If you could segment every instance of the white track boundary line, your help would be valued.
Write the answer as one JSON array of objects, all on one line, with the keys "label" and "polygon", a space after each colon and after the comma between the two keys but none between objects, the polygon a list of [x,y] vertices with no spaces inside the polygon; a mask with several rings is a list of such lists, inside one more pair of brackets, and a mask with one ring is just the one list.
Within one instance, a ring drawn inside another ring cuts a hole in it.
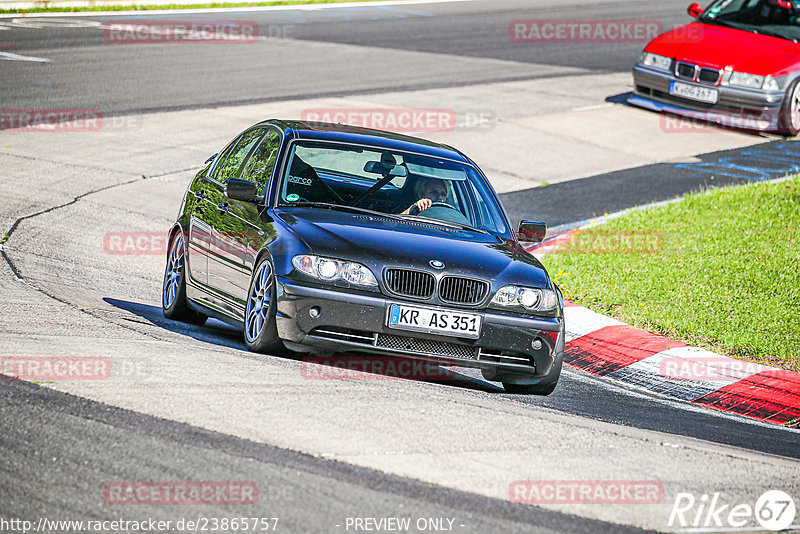
[{"label": "white track boundary line", "polygon": [[[0,14],[0,20],[5,19],[27,17],[33,18],[52,17],[133,17],[163,14],[164,15],[247,12],[292,11],[311,11],[332,9],[399,6],[467,2],[472,2],[476,0],[389,0],[391,1],[361,2],[350,2],[334,4],[307,4],[272,6],[235,7],[188,9],[141,10],[119,11],[94,11],[23,13]],[[196,0],[197,3],[203,3],[204,0]]]}]

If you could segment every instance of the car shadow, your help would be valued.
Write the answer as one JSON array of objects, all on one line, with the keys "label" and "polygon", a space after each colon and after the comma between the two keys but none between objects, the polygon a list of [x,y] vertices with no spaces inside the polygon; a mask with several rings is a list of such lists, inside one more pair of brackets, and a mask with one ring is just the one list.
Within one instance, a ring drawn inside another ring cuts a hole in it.
[{"label": "car shadow", "polygon": [[605,99],[605,102],[614,104],[618,104],[623,105],[629,107],[636,107],[628,103],[628,98],[634,93],[630,92],[625,92],[627,93],[623,93],[616,95],[610,96]]},{"label": "car shadow", "polygon": [[742,134],[752,137],[771,137],[777,135],[773,132],[766,132],[721,124],[713,121],[704,120],[696,118],[685,117],[668,111],[659,112],[640,107],[629,103],[628,98],[633,95],[632,91],[610,96],[604,100],[608,103],[622,105],[631,108],[645,111],[649,111],[663,117],[668,117],[671,122],[667,123],[662,119],[660,126],[664,132],[675,133],[711,133],[714,131],[724,131]]},{"label": "car shadow", "polygon": [[247,349],[242,340],[240,331],[224,322],[210,318],[204,326],[197,326],[168,319],[164,316],[161,308],[157,306],[106,297],[102,300],[108,304],[145,320],[153,325],[171,332],[191,337],[196,340],[216,345],[247,351]]},{"label": "car shadow", "polygon": [[[408,380],[441,384],[448,386],[487,392],[504,393],[503,388],[479,378],[480,372],[473,373],[469,370],[461,371],[448,366],[432,364],[408,358],[380,355],[372,356],[361,353],[346,352],[314,355],[292,352],[269,356],[301,361],[301,374],[308,380],[338,380],[342,381],[365,380]],[[118,309],[136,316],[159,328],[206,343],[235,349],[255,357],[243,343],[241,331],[221,321],[211,318],[201,327],[164,318],[161,307],[124,300],[105,297],[104,302]]]}]

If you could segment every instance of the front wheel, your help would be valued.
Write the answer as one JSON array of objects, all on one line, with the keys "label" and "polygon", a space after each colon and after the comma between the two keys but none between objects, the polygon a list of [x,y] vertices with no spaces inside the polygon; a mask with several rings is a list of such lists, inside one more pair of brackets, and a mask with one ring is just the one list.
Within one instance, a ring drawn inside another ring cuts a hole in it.
[{"label": "front wheel", "polygon": [[202,326],[206,321],[208,317],[189,308],[186,301],[185,251],[185,240],[182,232],[178,232],[173,235],[168,253],[162,289],[162,308],[165,318]]},{"label": "front wheel", "polygon": [[509,377],[499,377],[503,384],[505,391],[512,394],[533,395],[549,395],[555,390],[559,381],[563,364],[563,350],[564,350],[563,339],[564,335],[562,330],[560,345],[556,351],[562,355],[557,357],[549,373],[540,382],[533,384],[522,384],[517,381],[512,382],[508,379],[502,380]]},{"label": "front wheel", "polygon": [[779,123],[779,128],[781,133],[788,136],[796,136],[800,131],[800,80],[796,80],[787,90],[784,102],[780,112]]},{"label": "front wheel", "polygon": [[276,324],[276,298],[275,279],[271,263],[265,255],[256,266],[248,293],[244,326],[244,333],[245,343],[248,349],[255,352],[282,352],[284,348],[278,336]]},{"label": "front wheel", "polygon": [[511,394],[530,395],[541,395],[543,396],[551,394],[555,389],[557,385],[557,382],[548,384],[530,385],[522,385],[506,383],[504,381],[503,386],[506,392]]}]

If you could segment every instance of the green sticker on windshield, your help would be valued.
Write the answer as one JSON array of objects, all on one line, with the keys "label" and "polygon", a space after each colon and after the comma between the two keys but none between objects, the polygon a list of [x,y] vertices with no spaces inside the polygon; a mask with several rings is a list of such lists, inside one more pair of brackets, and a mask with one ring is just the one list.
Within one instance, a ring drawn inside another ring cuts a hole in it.
[{"label": "green sticker on windshield", "polygon": [[287,201],[292,202],[298,201],[300,197],[296,194],[291,194],[286,197]]}]

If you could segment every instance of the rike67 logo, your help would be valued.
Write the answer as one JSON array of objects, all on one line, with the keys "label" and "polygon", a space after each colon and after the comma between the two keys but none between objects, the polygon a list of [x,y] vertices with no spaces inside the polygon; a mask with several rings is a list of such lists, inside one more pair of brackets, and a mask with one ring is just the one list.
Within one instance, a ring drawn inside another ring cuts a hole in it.
[{"label": "rike67 logo", "polygon": [[748,503],[735,503],[725,502],[720,493],[704,494],[698,498],[689,493],[677,493],[669,518],[668,527],[679,528],[695,531],[715,531],[725,529],[721,531],[742,530],[755,530],[759,527],[771,531],[778,531],[797,526],[793,524],[796,514],[796,506],[792,497],[783,491],[777,490],[770,490],[761,495],[756,501],[754,506]]}]

